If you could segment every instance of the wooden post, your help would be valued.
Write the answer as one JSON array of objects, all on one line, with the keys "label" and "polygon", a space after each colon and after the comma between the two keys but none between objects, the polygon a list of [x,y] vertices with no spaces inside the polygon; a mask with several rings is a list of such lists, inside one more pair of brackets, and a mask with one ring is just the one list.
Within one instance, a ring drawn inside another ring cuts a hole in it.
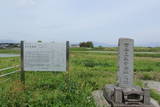
[{"label": "wooden post", "polygon": [[66,44],[66,70],[69,71],[69,52],[70,54],[69,50],[70,46],[69,45],[69,41],[67,41]]},{"label": "wooden post", "polygon": [[25,77],[24,64],[24,41],[21,41],[21,68],[20,75],[20,79],[23,84],[25,84]]}]

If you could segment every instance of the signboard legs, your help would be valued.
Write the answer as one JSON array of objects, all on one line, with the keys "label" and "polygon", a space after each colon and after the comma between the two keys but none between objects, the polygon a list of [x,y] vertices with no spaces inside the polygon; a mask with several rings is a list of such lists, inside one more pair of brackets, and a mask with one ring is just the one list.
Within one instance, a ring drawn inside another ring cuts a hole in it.
[{"label": "signboard legs", "polygon": [[67,41],[66,44],[66,71],[69,71],[69,52],[70,54],[69,50],[70,46],[69,48],[69,41]]},{"label": "signboard legs", "polygon": [[23,60],[24,56],[23,58],[24,54],[24,41],[21,41],[21,68],[20,75],[20,79],[23,84],[25,84],[25,77],[24,64],[24,58]]}]

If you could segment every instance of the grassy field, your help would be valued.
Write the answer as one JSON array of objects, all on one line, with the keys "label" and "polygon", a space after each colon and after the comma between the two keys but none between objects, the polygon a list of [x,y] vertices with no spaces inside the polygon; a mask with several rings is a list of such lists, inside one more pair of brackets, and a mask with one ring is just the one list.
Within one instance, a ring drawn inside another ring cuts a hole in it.
[{"label": "grassy field", "polygon": [[18,48],[10,48],[12,49],[8,48],[10,49],[0,49],[0,53],[5,53],[16,54],[20,53],[20,49]]},{"label": "grassy field", "polygon": [[0,58],[0,69],[8,67],[15,66],[20,64],[20,58],[18,57],[3,57],[5,58]]},{"label": "grassy field", "polygon": [[[69,72],[62,73],[58,72],[26,72],[26,85],[24,86],[19,80],[19,73],[13,74],[10,76],[4,78],[0,78],[0,106],[5,107],[63,107],[95,107],[91,94],[92,91],[103,88],[105,84],[116,84],[117,58],[116,54],[99,53],[93,52],[94,53],[88,52],[76,52],[75,51],[70,53],[70,68]],[[135,84],[138,85],[143,86],[142,80],[153,80],[160,81],[160,56],[153,57],[152,53],[150,56],[142,55],[140,56],[136,55],[135,60]],[[0,58],[0,68],[20,64],[19,56],[14,58]],[[155,90],[152,90],[152,96],[160,102],[160,97]],[[0,73],[1,74],[15,70],[19,69],[12,69]]]},{"label": "grassy field", "polygon": [[[109,47],[105,48],[107,47],[102,47],[88,48],[84,48],[80,47],[82,48],[71,48],[71,51],[117,51],[117,47]],[[134,50],[136,52],[160,52],[160,47],[135,47]],[[0,53],[14,53],[15,54],[20,53],[20,49],[16,48],[12,49],[0,49]]]},{"label": "grassy field", "polygon": [[[108,48],[104,47],[97,47],[93,48],[71,48],[72,51],[117,51],[117,47],[106,47]],[[135,47],[134,50],[136,52],[160,52],[160,47]]]}]

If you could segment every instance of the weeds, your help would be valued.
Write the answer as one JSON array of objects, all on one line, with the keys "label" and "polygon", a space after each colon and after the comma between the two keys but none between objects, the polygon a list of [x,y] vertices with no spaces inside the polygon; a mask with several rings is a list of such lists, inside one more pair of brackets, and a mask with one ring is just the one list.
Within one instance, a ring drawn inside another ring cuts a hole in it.
[{"label": "weeds", "polygon": [[[116,84],[117,58],[116,54],[96,53],[87,53],[73,52],[70,56],[70,71],[65,73],[45,72],[26,72],[26,83],[25,88],[19,81],[19,73],[14,74],[11,76],[9,76],[11,80],[1,84],[0,93],[0,106],[5,107],[44,107],[95,107],[93,100],[91,96],[91,92],[95,90],[101,89],[107,84]],[[160,63],[160,59],[156,57],[153,58],[149,56],[146,57],[142,56],[140,57],[135,57],[135,68],[136,74],[135,78],[136,78],[135,84],[142,86],[142,82],[138,79],[149,80],[155,80],[160,81],[160,71],[159,67]],[[0,66],[1,68],[9,66],[20,64],[19,57],[13,58],[0,58]],[[152,95],[156,100],[160,101],[159,96],[156,92],[152,91]],[[0,80],[7,79],[5,78],[1,78]],[[4,72],[9,72],[8,70]]]}]

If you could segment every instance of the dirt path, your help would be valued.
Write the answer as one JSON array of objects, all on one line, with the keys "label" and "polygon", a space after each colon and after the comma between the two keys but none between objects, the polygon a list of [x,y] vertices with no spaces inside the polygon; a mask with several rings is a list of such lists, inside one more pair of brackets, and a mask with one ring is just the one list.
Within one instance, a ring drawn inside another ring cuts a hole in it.
[{"label": "dirt path", "polygon": [[145,85],[146,83],[148,87],[156,90],[159,92],[160,92],[160,82],[154,81],[144,81]]}]

